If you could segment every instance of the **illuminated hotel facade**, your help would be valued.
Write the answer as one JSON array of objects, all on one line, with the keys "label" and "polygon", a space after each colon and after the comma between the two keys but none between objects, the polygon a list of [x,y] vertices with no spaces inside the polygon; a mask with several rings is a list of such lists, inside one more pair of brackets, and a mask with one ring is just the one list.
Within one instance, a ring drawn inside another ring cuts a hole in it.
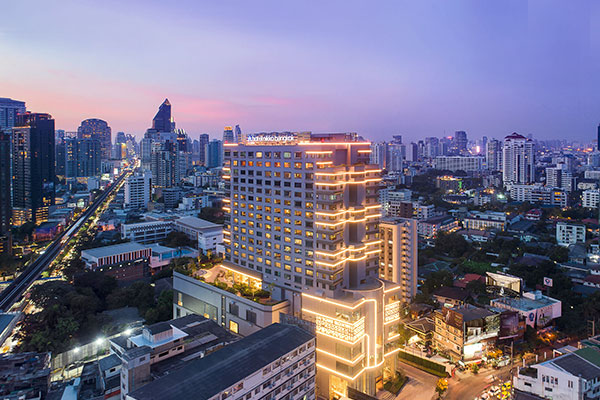
[{"label": "illuminated hotel facade", "polygon": [[239,144],[225,144],[224,156],[226,189],[230,196],[225,201],[225,265],[243,272],[261,273],[263,287],[271,292],[273,298],[290,301],[289,314],[314,322],[317,339],[317,386],[319,395],[328,398],[347,394],[349,387],[374,396],[386,377],[394,375],[400,312],[400,285],[379,278],[379,258],[380,254],[379,223],[382,208],[377,201],[381,170],[369,163],[370,143],[363,141],[354,134],[333,134],[277,133],[243,135]]}]

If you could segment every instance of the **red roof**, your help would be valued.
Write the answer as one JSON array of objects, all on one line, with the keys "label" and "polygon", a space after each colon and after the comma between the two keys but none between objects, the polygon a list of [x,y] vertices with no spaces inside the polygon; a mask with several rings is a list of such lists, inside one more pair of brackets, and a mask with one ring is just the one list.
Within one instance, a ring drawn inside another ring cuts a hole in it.
[{"label": "red roof", "polygon": [[596,284],[600,284],[600,275],[588,275],[585,279],[586,282],[588,282]]}]

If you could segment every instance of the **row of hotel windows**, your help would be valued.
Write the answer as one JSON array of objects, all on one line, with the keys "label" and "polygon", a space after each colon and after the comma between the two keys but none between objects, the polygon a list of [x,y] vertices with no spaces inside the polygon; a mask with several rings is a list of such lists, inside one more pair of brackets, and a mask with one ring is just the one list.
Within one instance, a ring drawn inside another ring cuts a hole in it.
[{"label": "row of hotel windows", "polygon": [[[225,158],[238,157],[245,159],[250,159],[254,158],[257,159],[270,158],[281,159],[283,155],[283,159],[292,159],[292,152],[287,151],[283,152],[275,151],[264,151],[266,152],[259,151],[253,152],[255,151],[233,151],[227,150],[223,153]],[[302,159],[305,154],[301,151],[297,151],[293,153],[293,159]],[[328,154],[306,154],[307,157],[312,158],[323,158],[322,156]]]},{"label": "row of hotel windows", "polygon": [[[241,160],[243,161],[233,160],[231,164],[234,167],[254,167],[277,168],[283,168],[292,169],[292,162],[273,162],[267,161],[263,163],[262,161],[249,161]],[[314,169],[314,164],[310,162],[305,163],[299,162],[293,162],[293,169]],[[306,175],[312,175],[311,173]],[[241,171],[244,172],[244,170]]]}]

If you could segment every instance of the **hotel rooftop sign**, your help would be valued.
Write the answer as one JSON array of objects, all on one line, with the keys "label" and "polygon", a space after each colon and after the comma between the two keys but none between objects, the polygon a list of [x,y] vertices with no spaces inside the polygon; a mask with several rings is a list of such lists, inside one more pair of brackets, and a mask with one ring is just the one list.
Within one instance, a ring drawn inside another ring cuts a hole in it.
[{"label": "hotel rooftop sign", "polygon": [[292,145],[296,144],[300,141],[306,140],[310,138],[310,132],[272,132],[268,133],[261,133],[247,134],[243,139],[244,144],[249,145]]}]

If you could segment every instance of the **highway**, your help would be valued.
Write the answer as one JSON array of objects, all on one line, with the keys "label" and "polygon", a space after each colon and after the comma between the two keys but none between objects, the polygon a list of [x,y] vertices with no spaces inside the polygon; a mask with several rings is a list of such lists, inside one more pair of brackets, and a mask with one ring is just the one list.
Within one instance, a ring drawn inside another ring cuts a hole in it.
[{"label": "highway", "polygon": [[9,311],[12,306],[17,302],[22,295],[35,281],[40,275],[60,253],[67,244],[78,232],[80,228],[95,212],[122,182],[130,171],[125,170],[113,184],[100,195],[92,205],[87,208],[79,218],[60,234],[56,238],[36,260],[28,266],[26,270],[17,277],[5,290],[0,293],[0,310],[4,312]]}]

